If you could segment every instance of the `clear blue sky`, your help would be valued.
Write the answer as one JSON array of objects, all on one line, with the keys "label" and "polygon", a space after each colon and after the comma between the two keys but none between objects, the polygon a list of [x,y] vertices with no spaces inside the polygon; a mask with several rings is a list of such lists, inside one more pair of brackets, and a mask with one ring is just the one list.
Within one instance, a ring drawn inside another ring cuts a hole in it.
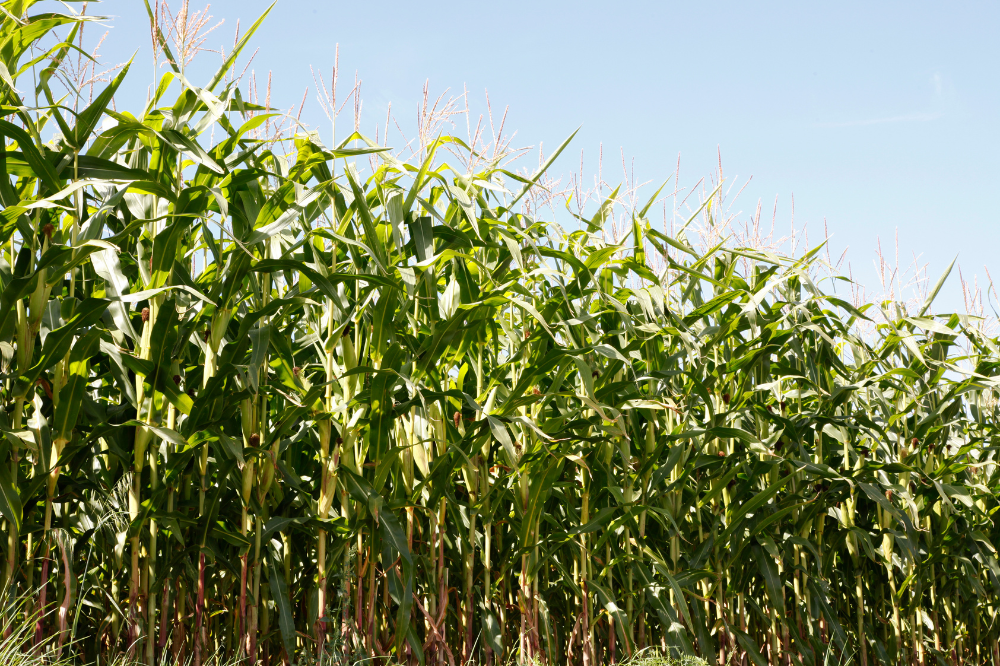
[{"label": "clear blue sky", "polygon": [[[253,43],[261,49],[252,66],[260,77],[275,71],[273,102],[285,108],[298,104],[307,85],[312,89],[302,119],[315,125],[326,122],[315,99],[309,64],[328,75],[339,41],[343,96],[356,69],[363,82],[363,128],[370,134],[391,100],[395,115],[410,125],[426,78],[433,92],[471,90],[473,110],[483,110],[483,89],[488,89],[495,108],[509,105],[508,126],[518,129],[517,143],[554,147],[576,127],[584,127],[555,172],[576,169],[582,148],[587,170],[595,168],[599,144],[603,142],[607,169],[619,174],[621,148],[643,181],[669,177],[681,153],[680,184],[689,186],[715,170],[720,148],[726,177],[753,178],[737,206],[748,216],[761,198],[768,216],[777,195],[779,228],[788,228],[794,194],[796,224],[809,224],[811,241],[820,238],[826,217],[835,255],[847,247],[855,278],[878,290],[873,261],[877,237],[891,255],[897,228],[901,258],[919,254],[934,280],[956,254],[966,277],[985,279],[984,266],[1000,281],[1000,263],[995,260],[1000,230],[995,194],[1000,176],[1000,76],[999,4],[982,2],[697,3],[505,1],[501,3],[439,2],[334,2],[314,0],[280,0]],[[151,76],[148,24],[141,0],[107,0],[87,11],[116,16],[102,55],[115,63],[140,50],[124,99],[141,103]],[[262,0],[214,0],[210,13],[227,22],[209,37],[209,46],[231,45],[237,18],[245,29],[270,3]],[[956,270],[938,308],[962,308]],[[201,72],[218,62],[216,55],[204,54]]]}]

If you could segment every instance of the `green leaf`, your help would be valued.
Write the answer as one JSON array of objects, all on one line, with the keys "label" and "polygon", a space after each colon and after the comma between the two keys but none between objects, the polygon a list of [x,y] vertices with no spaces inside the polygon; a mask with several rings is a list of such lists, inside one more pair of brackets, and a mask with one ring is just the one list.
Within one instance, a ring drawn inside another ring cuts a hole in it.
[{"label": "green leaf", "polygon": [[580,128],[578,128],[568,137],[557,148],[549,157],[543,165],[539,167],[528,182],[524,184],[522,188],[507,207],[508,210],[512,210],[519,200],[525,196],[531,188],[535,186],[540,178],[554,162],[577,134]]},{"label": "green leaf", "polygon": [[250,360],[248,377],[254,392],[259,391],[259,378],[261,370],[265,362],[270,340],[271,327],[267,325],[261,327],[252,329],[249,333],[252,352]]},{"label": "green leaf", "polygon": [[[389,454],[390,434],[394,426],[394,403],[392,389],[398,378],[394,373],[380,372],[372,377],[370,395],[370,410],[369,449],[374,460],[380,461]],[[383,367],[396,368],[402,364],[403,350],[399,345],[393,344],[388,350],[382,360]],[[381,482],[388,470],[384,470],[383,475],[377,475],[374,487],[376,492],[381,492]]]},{"label": "green leaf", "polygon": [[220,67],[209,82],[205,87],[206,90],[211,91],[225,78],[227,72],[233,65],[250,39],[276,4],[276,0],[268,7],[252,25],[238,42],[227,56]]},{"label": "green leaf", "polygon": [[363,230],[368,247],[373,250],[377,263],[384,274],[388,263],[386,249],[377,235],[367,203],[365,194],[357,180],[357,175],[350,166],[346,170],[347,176],[354,195],[354,206],[362,223]]},{"label": "green leaf", "polygon": [[785,616],[784,586],[778,574],[776,563],[770,554],[764,552],[756,543],[751,549],[759,571],[764,580],[767,595],[781,618]]},{"label": "green leaf", "polygon": [[24,130],[8,121],[0,119],[0,136],[5,136],[16,141],[20,150],[36,175],[53,194],[61,189],[55,172],[48,160],[44,158],[34,144],[31,138]]},{"label": "green leaf", "polygon": [[128,72],[132,61],[131,58],[122,68],[105,89],[101,91],[91,104],[78,115],[76,125],[71,136],[66,137],[67,141],[77,150],[82,150],[87,141],[91,139],[94,130]]},{"label": "green leaf", "polygon": [[269,545],[268,551],[270,555],[267,559],[268,581],[271,589],[271,593],[278,611],[278,622],[283,646],[286,654],[290,658],[295,654],[294,649],[296,634],[291,604],[283,571],[279,567],[280,558],[278,553]]},{"label": "green leaf", "polygon": [[[155,38],[166,57],[167,62],[175,72],[180,73],[180,69],[174,56],[169,47],[166,37],[163,35],[162,30],[159,26],[159,17],[154,17],[154,12],[148,0],[144,0],[145,7],[148,15],[152,31],[152,26],[156,26],[155,33]],[[156,8],[159,9],[159,4]]]},{"label": "green leaf", "polygon": [[943,286],[955,264],[957,260],[957,255],[949,265],[928,294],[917,316],[922,317],[926,314],[940,290]]},{"label": "green leaf", "polygon": [[77,305],[72,316],[65,325],[51,332],[47,336],[38,361],[21,378],[30,385],[34,383],[41,375],[41,373],[63,359],[73,343],[78,331],[94,324],[103,314],[109,303],[107,299],[90,298]]},{"label": "green leaf", "polygon": [[634,647],[631,640],[631,631],[629,619],[609,592],[592,580],[587,580],[588,587],[594,589],[601,603],[610,616],[615,619],[615,626],[619,639],[624,644],[626,653],[631,653]]},{"label": "green leaf", "polygon": [[730,625],[728,629],[734,633],[740,645],[746,652],[756,666],[769,666],[767,661],[760,652],[756,643],[752,637],[744,632]]},{"label": "green leaf", "polygon": [[754,513],[768,502],[794,477],[790,475],[781,477],[762,491],[755,494],[750,500],[743,502],[731,512],[729,520],[729,527],[720,534],[719,541],[725,543],[734,532],[742,526],[742,520],[748,513]]},{"label": "green leaf", "polygon": [[212,158],[202,146],[192,139],[180,132],[175,130],[164,130],[160,133],[166,141],[173,147],[180,152],[188,154],[195,162],[204,166],[214,172],[221,175],[225,174],[225,170],[218,164]]},{"label": "green leaf", "polygon": [[98,330],[92,328],[83,337],[76,341],[70,354],[68,371],[69,375],[68,382],[59,392],[59,397],[54,412],[52,430],[57,433],[57,440],[68,442],[71,438],[83,403],[87,385],[90,381],[89,360],[99,349],[100,336]]},{"label": "green leaf", "polygon": [[5,463],[0,465],[0,511],[5,519],[10,523],[16,535],[21,531],[22,512],[23,512],[21,499],[18,490],[19,486],[11,471],[10,467]]}]

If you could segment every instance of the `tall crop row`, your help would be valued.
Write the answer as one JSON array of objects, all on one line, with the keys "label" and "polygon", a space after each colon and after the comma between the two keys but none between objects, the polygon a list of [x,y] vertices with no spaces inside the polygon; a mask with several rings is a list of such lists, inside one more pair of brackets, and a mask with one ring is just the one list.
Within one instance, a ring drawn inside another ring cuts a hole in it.
[{"label": "tall crop row", "polygon": [[[224,75],[255,30],[251,29],[204,88],[169,70],[148,105],[133,115],[109,105],[128,68],[80,109],[54,99],[44,74],[67,49],[31,50],[47,32],[78,19],[54,14],[27,15],[32,0],[7,0],[0,29],[0,169],[0,348],[2,355],[0,502],[4,625],[37,621],[32,649],[105,665],[123,652],[139,663],[246,655],[261,664],[376,658],[413,664],[612,663],[649,647],[701,655],[713,663],[822,663],[830,658],[864,664],[999,663],[1000,569],[996,560],[998,347],[971,318],[931,315],[930,300],[917,311],[891,303],[858,309],[817,287],[814,253],[794,259],[724,245],[699,252],[681,232],[669,238],[646,221],[651,203],[631,209],[631,230],[620,243],[602,240],[611,199],[569,232],[521,208],[539,179],[517,177],[483,154],[473,172],[454,160],[471,149],[456,137],[439,137],[418,163],[405,163],[358,133],[328,148],[314,135],[298,134],[290,155],[254,136],[268,109],[250,103]],[[361,155],[377,159],[365,178],[353,166]],[[858,337],[856,323],[878,321],[874,336]],[[715,192],[695,214],[714,219]]]}]

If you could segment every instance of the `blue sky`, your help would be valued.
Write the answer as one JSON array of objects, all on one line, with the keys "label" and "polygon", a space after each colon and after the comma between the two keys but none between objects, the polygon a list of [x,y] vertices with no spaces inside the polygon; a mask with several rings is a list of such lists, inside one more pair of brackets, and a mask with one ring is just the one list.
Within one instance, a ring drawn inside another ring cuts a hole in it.
[{"label": "blue sky", "polygon": [[[371,134],[391,101],[399,122],[411,125],[426,78],[433,92],[469,90],[473,113],[485,111],[483,90],[488,89],[495,110],[509,105],[508,127],[517,128],[517,144],[554,147],[578,126],[583,128],[553,172],[575,171],[583,150],[585,171],[593,172],[603,142],[606,180],[619,178],[622,150],[641,181],[670,177],[681,155],[680,186],[691,186],[716,170],[720,151],[727,182],[751,180],[734,207],[748,217],[761,199],[768,220],[777,195],[778,230],[789,228],[793,195],[796,226],[808,225],[811,242],[821,237],[825,218],[835,257],[846,248],[853,275],[872,291],[880,291],[873,263],[877,238],[887,255],[894,256],[897,230],[901,263],[908,263],[916,253],[934,281],[956,254],[966,279],[985,280],[984,266],[1000,280],[995,250],[1000,240],[1000,220],[994,200],[1000,173],[1000,76],[1000,41],[995,38],[1000,6],[994,3],[879,2],[801,3],[502,2],[349,3],[312,0],[280,0],[253,42],[260,50],[252,65],[259,79],[274,70],[273,102],[284,109],[298,104],[307,85],[311,88],[302,120],[327,127],[315,97],[309,64],[328,75],[339,42],[342,96],[350,89],[356,70],[362,80],[363,130]],[[140,55],[118,102],[131,108],[141,103],[151,76],[148,22],[140,0],[107,0],[87,11],[116,16],[102,54],[109,63],[127,59],[137,48]],[[259,0],[214,0],[210,13],[226,23],[208,37],[207,46],[231,45],[237,18],[245,29],[270,3]],[[957,271],[942,295],[938,310],[963,308]],[[219,61],[214,54],[202,54],[191,76],[197,82]]]}]

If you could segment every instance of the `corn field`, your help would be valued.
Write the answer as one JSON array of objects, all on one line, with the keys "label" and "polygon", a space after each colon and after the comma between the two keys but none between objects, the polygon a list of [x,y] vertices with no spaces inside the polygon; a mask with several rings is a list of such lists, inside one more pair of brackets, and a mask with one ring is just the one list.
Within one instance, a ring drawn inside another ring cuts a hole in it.
[{"label": "corn field", "polygon": [[[246,658],[246,663],[569,664],[584,666],[622,662],[649,649],[700,656],[712,664],[1000,664],[997,450],[1000,349],[975,317],[934,314],[931,305],[947,273],[918,308],[889,301],[856,307],[821,285],[818,247],[798,257],[736,246],[696,247],[687,227],[667,235],[648,221],[662,191],[631,207],[625,232],[612,242],[604,232],[615,194],[565,228],[528,207],[565,143],[528,177],[503,168],[502,155],[441,133],[410,161],[355,131],[330,147],[307,130],[276,142],[258,131],[275,115],[226,76],[261,22],[249,29],[203,88],[188,80],[154,20],[153,36],[171,61],[145,107],[132,114],[111,104],[127,65],[89,98],[56,97],[52,83],[86,17],[29,13],[33,0],[7,0],[0,29],[1,159],[0,347],[2,354],[0,501],[4,529],[2,626],[22,632],[29,653],[93,664],[209,663],[218,658]],[[704,197],[689,219],[718,220],[718,188]],[[41,47],[57,28],[71,36]]]}]

